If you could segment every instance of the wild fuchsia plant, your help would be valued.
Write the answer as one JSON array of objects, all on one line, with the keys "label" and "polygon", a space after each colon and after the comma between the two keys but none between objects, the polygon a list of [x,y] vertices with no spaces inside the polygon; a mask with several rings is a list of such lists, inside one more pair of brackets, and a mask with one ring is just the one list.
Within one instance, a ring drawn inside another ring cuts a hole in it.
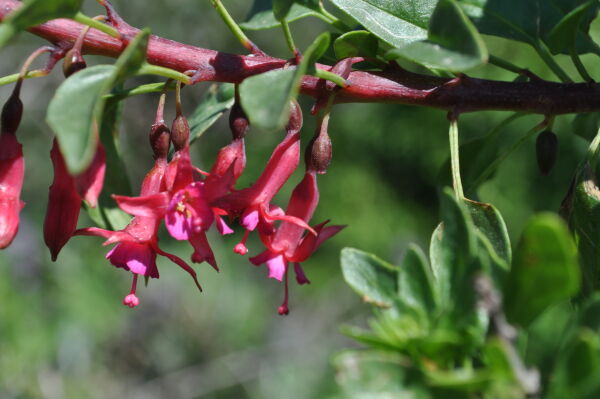
[{"label": "wild fuchsia plant", "polygon": [[[444,189],[441,198],[441,222],[432,235],[428,258],[417,246],[410,246],[399,268],[363,251],[344,249],[341,268],[348,284],[377,308],[369,330],[346,327],[345,332],[368,347],[336,357],[345,397],[484,398],[597,398],[600,394],[600,324],[598,320],[600,276],[600,197],[595,175],[600,134],[594,136],[566,194],[560,214],[539,214],[528,223],[513,253],[503,218],[494,206],[469,199],[505,158],[527,138],[537,134],[536,155],[541,174],[549,174],[556,159],[558,141],[551,129],[556,115],[577,114],[576,126],[591,126],[595,132],[599,126],[600,90],[579,56],[588,53],[600,56],[600,48],[588,33],[599,8],[598,0],[502,0],[329,0],[255,0],[252,17],[241,26],[247,30],[281,27],[290,51],[290,60],[275,59],[262,51],[246,35],[219,0],[210,3],[250,54],[245,57],[191,46],[150,35],[125,23],[108,1],[99,1],[107,13],[92,19],[80,12],[82,0],[0,0],[0,46],[11,42],[18,31],[28,30],[52,43],[33,52],[18,74],[0,78],[0,84],[17,83],[2,112],[0,143],[0,248],[6,248],[17,236],[24,171],[23,152],[16,136],[23,109],[19,96],[25,79],[46,76],[62,58],[66,77],[48,107],[47,121],[56,136],[51,152],[54,170],[43,234],[53,260],[74,235],[101,236],[111,248],[105,256],[111,264],[132,274],[132,288],[122,302],[131,308],[141,304],[136,292],[138,277],[158,278],[157,255],[166,257],[186,271],[201,288],[196,272],[184,259],[160,249],[157,234],[163,222],[172,239],[190,242],[192,263],[207,263],[220,270],[205,233],[214,226],[221,235],[233,233],[235,219],[245,234],[232,250],[245,257],[247,236],[256,230],[266,249],[248,258],[254,265],[266,265],[269,277],[284,282],[285,296],[278,313],[289,313],[288,275],[292,266],[298,284],[310,282],[301,266],[316,249],[345,226],[311,223],[319,198],[317,176],[326,172],[333,156],[327,121],[336,104],[346,102],[387,102],[439,108],[448,111],[452,190]],[[118,176],[123,164],[112,133],[119,118],[119,104],[130,96],[161,92],[149,139],[155,163],[142,182],[139,196],[131,196]],[[234,83],[233,91],[223,87],[210,93],[206,103],[218,104],[220,114],[230,108],[231,143],[220,149],[210,171],[199,170],[190,160],[190,146],[218,119],[200,104],[189,121],[182,112],[180,91],[208,81]],[[286,130],[257,180],[249,188],[236,185],[246,166],[245,137],[250,126],[265,130]],[[489,53],[481,33],[529,44],[560,82],[545,81],[523,67]],[[272,201],[301,163],[302,111],[296,100],[299,93],[314,97],[315,135],[305,148],[304,176],[294,189],[285,210]],[[516,112],[481,140],[459,147],[458,119],[464,112],[506,110]],[[295,46],[289,22],[312,15],[326,22],[332,31],[319,35],[304,52]],[[541,115],[540,121],[515,144],[499,151],[498,131],[527,112]],[[487,63],[515,73],[515,81],[495,81],[471,78],[462,72]],[[159,76],[168,80],[125,89],[127,78],[143,74]],[[577,84],[555,59],[555,54],[568,54],[582,81]],[[170,129],[164,119],[165,101],[173,89],[177,113]],[[476,147],[472,169],[461,177],[460,152]],[[85,54],[97,54],[117,58],[116,63],[86,67]],[[76,229],[81,206],[98,225]],[[45,52],[50,55],[45,68],[29,71],[32,61]],[[132,216],[124,224],[122,210]],[[318,63],[331,59],[332,66]]]}]

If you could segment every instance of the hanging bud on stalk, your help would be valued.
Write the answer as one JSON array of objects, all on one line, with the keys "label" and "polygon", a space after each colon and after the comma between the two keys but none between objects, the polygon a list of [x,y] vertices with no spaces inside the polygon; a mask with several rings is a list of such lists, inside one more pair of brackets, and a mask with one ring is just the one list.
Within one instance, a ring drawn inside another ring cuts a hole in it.
[{"label": "hanging bud on stalk", "polygon": [[70,49],[72,50],[67,51],[64,58],[63,67],[63,72],[65,77],[68,77],[77,72],[87,67],[87,65],[79,49],[75,48]]},{"label": "hanging bud on stalk", "polygon": [[17,233],[19,225],[19,214],[24,204],[20,198],[24,175],[24,159],[21,145],[17,140],[15,133],[21,121],[23,106],[19,96],[22,81],[19,79],[11,96],[4,106],[1,114],[0,137],[0,249],[6,248],[12,241]]},{"label": "hanging bud on stalk", "polygon": [[305,161],[307,169],[316,171],[319,174],[325,174],[332,158],[332,144],[328,132],[329,113],[327,113],[321,119],[318,124],[316,130],[315,135],[307,147],[305,155]]},{"label": "hanging bud on stalk", "polygon": [[541,174],[545,176],[549,174],[555,163],[558,149],[558,140],[556,135],[551,130],[545,130],[539,134],[536,140],[536,156],[539,169]]}]

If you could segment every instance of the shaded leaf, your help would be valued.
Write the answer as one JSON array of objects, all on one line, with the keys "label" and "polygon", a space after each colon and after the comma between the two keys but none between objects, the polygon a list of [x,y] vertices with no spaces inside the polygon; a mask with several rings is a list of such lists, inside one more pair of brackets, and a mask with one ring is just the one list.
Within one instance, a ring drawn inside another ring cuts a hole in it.
[{"label": "shaded leaf", "polygon": [[511,262],[512,252],[510,242],[506,225],[498,209],[491,204],[474,201],[465,198],[464,201],[473,221],[474,226],[489,240],[496,255],[505,262],[507,267]]},{"label": "shaded leaf", "polygon": [[281,128],[288,122],[290,110],[290,101],[296,99],[302,77],[306,74],[309,66],[314,64],[315,59],[323,49],[325,43],[325,50],[329,43],[329,35],[326,33],[319,36],[303,54],[302,62],[295,68],[273,70],[247,78],[240,84],[239,89],[241,104],[250,121],[251,125],[260,129],[269,130],[276,130]]},{"label": "shaded leaf", "polygon": [[373,255],[356,249],[348,248],[344,248],[341,254],[341,265],[344,278],[349,285],[367,302],[383,307],[391,307],[397,296],[397,278],[398,269]]},{"label": "shaded leaf", "polygon": [[351,32],[347,32],[336,39],[333,46],[335,53],[337,59],[341,59],[360,56],[376,58],[378,47],[378,41],[376,36],[367,31],[353,31]]},{"label": "shaded leaf", "polygon": [[574,133],[579,136],[591,142],[598,132],[600,125],[600,112],[595,112],[593,113],[587,113],[577,114],[573,120],[572,125]]},{"label": "shaded leaf", "polygon": [[[249,14],[250,16],[247,21],[240,24],[241,27],[246,30],[259,30],[280,27],[281,25],[277,18],[274,15],[270,0],[255,0],[253,7]],[[288,23],[310,16],[324,19],[322,15],[317,10],[318,5],[315,1],[309,0],[302,1],[295,1],[291,6],[285,18]]]},{"label": "shaded leaf", "polygon": [[219,85],[215,84],[211,85],[206,93],[188,120],[191,132],[190,137],[190,144],[196,140],[207,130],[228,110],[233,106],[234,100],[234,84],[223,83]]},{"label": "shaded leaf", "polygon": [[548,43],[550,50],[554,53],[569,53],[576,44],[576,41],[578,34],[588,34],[580,32],[579,28],[586,14],[598,7],[598,0],[592,0],[580,5],[564,16],[548,34]]},{"label": "shaded leaf", "polygon": [[411,244],[408,249],[398,273],[398,294],[399,300],[408,306],[415,308],[425,313],[430,315],[434,313],[438,301],[434,286],[433,275],[428,261],[424,253],[418,246]]},{"label": "shaded leaf", "polygon": [[566,225],[556,214],[544,213],[532,218],[526,226],[523,232],[513,258],[513,263],[504,292],[505,311],[510,322],[526,326],[548,307],[569,299],[578,292],[580,283],[580,272],[577,260],[577,252]]},{"label": "shaded leaf", "polygon": [[29,27],[41,24],[49,20],[59,18],[71,18],[75,16],[80,9],[82,4],[82,0],[26,0],[18,9],[11,13],[4,19],[0,25],[0,48],[5,45],[19,32]]},{"label": "shaded leaf", "polygon": [[463,13],[459,6],[452,0],[440,0],[432,14],[430,20],[427,40],[414,42],[391,51],[386,54],[386,59],[402,57],[427,67],[455,71],[466,70],[487,62],[488,53],[483,40],[471,22]]}]

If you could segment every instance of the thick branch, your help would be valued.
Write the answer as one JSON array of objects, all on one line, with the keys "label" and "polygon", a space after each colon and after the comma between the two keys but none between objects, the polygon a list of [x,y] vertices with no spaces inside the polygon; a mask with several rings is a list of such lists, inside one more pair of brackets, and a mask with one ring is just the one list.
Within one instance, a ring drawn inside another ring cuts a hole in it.
[{"label": "thick branch", "polygon": [[[355,71],[350,74],[347,87],[339,91],[336,102],[382,102],[418,105],[462,112],[485,110],[504,110],[523,111],[544,114],[563,114],[567,113],[600,111],[600,84],[566,84],[543,81],[519,82],[502,82],[464,77],[451,80],[412,73],[398,69],[378,73]],[[238,83],[247,77],[284,66],[285,60],[262,56],[240,56],[183,44],[152,35],[148,49],[147,58],[150,63],[182,71],[197,70],[201,80]],[[56,19],[29,30],[55,44],[62,42],[74,42],[83,26],[71,20]],[[85,53],[117,57],[124,50],[124,43],[92,28],[86,36],[83,49]],[[303,79],[301,92],[316,97],[322,89],[316,77],[307,76]],[[9,13],[21,4],[16,0],[0,0],[0,21]],[[320,64],[319,68],[329,70],[329,66]]]}]

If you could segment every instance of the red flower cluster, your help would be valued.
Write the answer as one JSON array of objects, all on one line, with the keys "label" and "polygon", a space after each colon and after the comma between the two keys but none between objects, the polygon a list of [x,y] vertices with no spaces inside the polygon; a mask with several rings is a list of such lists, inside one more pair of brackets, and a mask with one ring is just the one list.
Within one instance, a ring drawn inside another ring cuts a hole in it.
[{"label": "red flower cluster", "polygon": [[[134,217],[123,230],[113,231],[92,227],[76,230],[82,200],[90,207],[96,207],[103,182],[105,169],[105,151],[99,142],[96,155],[87,170],[78,176],[70,176],[56,139],[51,150],[55,178],[50,188],[48,207],[44,227],[44,237],[53,261],[71,237],[75,235],[99,236],[105,239],[104,245],[115,244],[105,257],[113,265],[131,272],[133,281],[131,291],[122,302],[132,308],[140,304],[136,291],[138,275],[158,279],[157,254],[166,257],[190,274],[200,290],[196,272],[186,261],[161,249],[158,244],[158,230],[163,221],[169,234],[175,239],[188,241],[192,246],[191,262],[196,263],[207,262],[218,271],[218,265],[205,233],[214,225],[221,235],[233,233],[225,218],[230,222],[236,219],[245,230],[243,240],[233,247],[235,252],[244,256],[248,251],[246,241],[251,231],[257,231],[267,250],[249,259],[255,265],[266,263],[269,277],[285,282],[285,298],[279,309],[280,314],[288,314],[288,266],[293,262],[297,283],[309,283],[300,265],[327,239],[341,230],[343,226],[325,226],[326,222],[313,227],[309,224],[318,202],[317,173],[323,173],[331,156],[331,151],[323,151],[322,135],[326,135],[326,123],[321,123],[317,134],[307,149],[305,178],[294,188],[286,211],[271,202],[297,168],[300,158],[300,132],[302,125],[302,112],[297,104],[293,102],[286,136],[275,148],[262,173],[251,187],[237,190],[235,186],[246,165],[244,137],[250,125],[237,100],[230,113],[231,143],[220,150],[210,172],[202,172],[191,164],[189,141],[190,129],[178,103],[177,115],[170,130],[163,119],[164,97],[163,93],[150,134],[150,142],[154,156],[154,165],[143,180],[139,197],[113,196],[120,208]],[[23,179],[23,158],[20,144],[16,141],[15,134],[22,108],[17,89],[3,110],[0,144],[0,248],[7,247],[17,232],[21,203],[19,196]],[[171,144],[174,150],[172,157],[168,156]]]}]

